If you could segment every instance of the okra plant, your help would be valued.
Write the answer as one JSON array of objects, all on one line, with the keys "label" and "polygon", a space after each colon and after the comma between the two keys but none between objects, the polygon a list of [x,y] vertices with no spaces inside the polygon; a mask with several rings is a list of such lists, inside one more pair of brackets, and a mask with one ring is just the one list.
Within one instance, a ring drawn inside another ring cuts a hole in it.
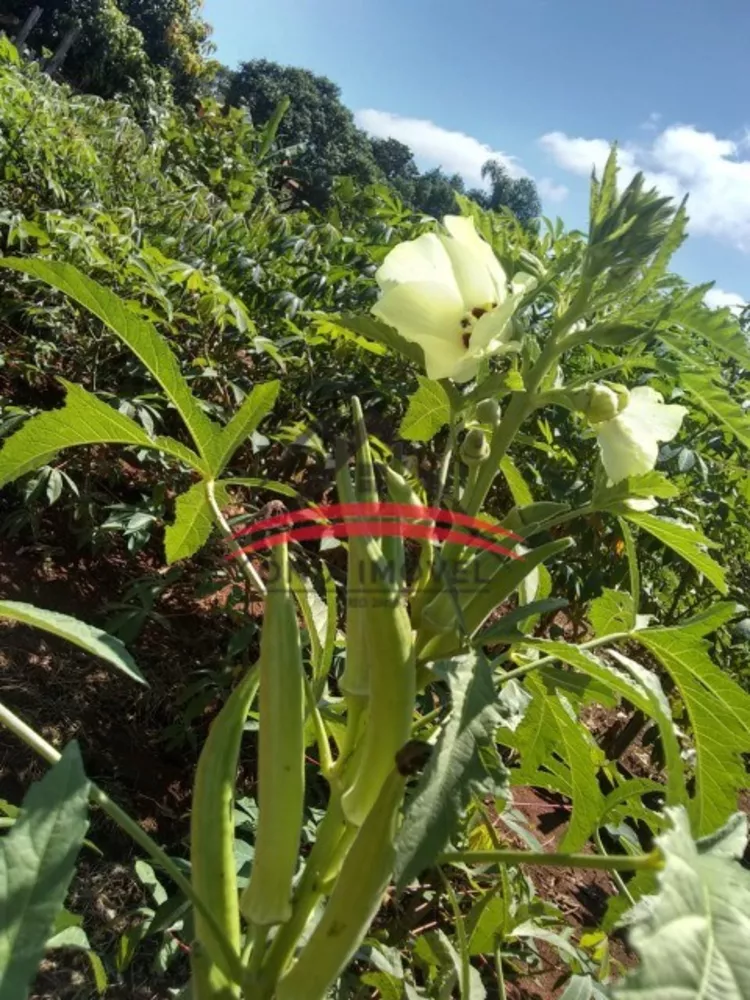
[{"label": "okra plant", "polygon": [[[281,386],[259,383],[224,427],[215,424],[192,394],[166,342],[126,304],[71,266],[42,259],[1,259],[0,264],[49,284],[98,317],[146,367],[184,424],[184,438],[157,437],[83,388],[67,382],[65,407],[29,418],[0,449],[0,486],[51,463],[61,449],[98,443],[155,451],[194,473],[196,482],[178,497],[165,540],[167,562],[189,558],[218,530],[249,593],[266,601],[258,661],[239,682],[212,725],[194,777],[189,878],[122,810],[86,778],[75,745],[59,753],[4,705],[0,720],[54,765],[2,843],[0,997],[23,996],[64,899],[86,823],[87,799],[114,819],[172,879],[194,908],[190,995],[196,1000],[323,1000],[362,950],[376,916],[429,869],[441,870],[454,911],[459,954],[454,971],[431,992],[429,983],[401,983],[399,996],[481,997],[488,987],[471,963],[465,931],[479,919],[475,905],[449,882],[453,873],[494,875],[500,896],[509,893],[508,866],[564,866],[609,871],[635,908],[631,938],[641,965],[621,981],[596,983],[597,996],[665,998],[750,997],[746,943],[750,925],[750,878],[737,862],[748,834],[736,800],[746,781],[742,755],[750,752],[750,697],[710,661],[704,638],[736,613],[732,601],[721,601],[677,626],[663,627],[640,613],[639,537],[643,532],[670,548],[726,595],[725,577],[702,532],[657,512],[676,490],[656,468],[660,445],[676,437],[695,404],[741,439],[747,427],[695,347],[700,336],[750,368],[750,349],[727,313],[708,312],[690,292],[681,298],[659,294],[670,256],[684,237],[685,209],[646,189],[639,175],[619,194],[614,152],[600,181],[593,180],[588,240],[572,235],[567,252],[533,255],[513,243],[512,230],[463,202],[464,213],[391,250],[376,275],[380,293],[370,316],[339,316],[339,324],[387,346],[423,370],[400,432],[415,448],[441,434],[445,446],[439,465],[418,476],[419,464],[371,440],[359,400],[351,400],[351,440],[335,442],[335,482],[348,556],[340,614],[334,580],[324,567],[325,600],[316,595],[288,516],[251,551],[225,515],[246,490],[269,489],[295,496],[288,486],[226,474],[233,455],[272,410]],[[627,561],[627,588],[606,591],[589,607],[590,637],[578,644],[551,637],[544,623],[565,604],[553,596],[553,572],[575,544],[575,524],[594,516],[614,519]],[[594,474],[578,485],[575,505],[535,500],[510,452],[533,445],[543,412],[546,420],[569,420],[596,443]],[[623,705],[650,721],[663,765],[659,781],[627,777],[579,719],[584,704]],[[558,850],[517,849],[501,833],[517,785],[546,788],[571,800],[570,818]],[[253,871],[240,892],[234,857],[234,794],[243,731],[257,698],[258,817]],[[143,681],[121,642],[65,616],[2,600],[0,614],[63,636]],[[314,742],[328,801],[309,854],[301,850],[307,750]],[[569,359],[594,344],[603,361],[584,378],[566,378]],[[694,392],[666,402],[676,358]],[[506,996],[501,941],[493,971],[498,996]],[[325,508],[306,506],[303,516],[331,529]],[[649,827],[652,841],[642,849],[628,819]],[[594,995],[594,984],[570,983],[571,996]],[[344,670],[332,669],[336,646],[344,653]]]}]

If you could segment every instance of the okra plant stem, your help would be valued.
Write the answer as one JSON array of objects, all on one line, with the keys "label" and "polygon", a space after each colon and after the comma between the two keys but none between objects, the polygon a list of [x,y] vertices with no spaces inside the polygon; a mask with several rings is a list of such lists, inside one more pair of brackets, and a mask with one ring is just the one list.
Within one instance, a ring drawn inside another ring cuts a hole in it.
[{"label": "okra plant stem", "polygon": [[258,991],[252,995],[264,1000],[272,995],[277,981],[284,970],[309,919],[326,886],[325,875],[341,861],[349,843],[349,839],[346,835],[347,827],[338,795],[333,795],[318,829],[316,840],[294,894],[292,915],[289,921],[281,925],[266,953],[258,982]]},{"label": "okra plant stem", "polygon": [[[164,870],[209,925],[222,953],[212,958],[239,983],[242,979],[243,971],[239,956],[230,945],[211,913],[194,890],[190,882],[161,847],[122,809],[100,788],[91,781],[90,786],[90,800],[101,809]],[[55,765],[62,755],[50,744],[4,705],[0,702],[0,722],[35,752],[49,763]]]}]

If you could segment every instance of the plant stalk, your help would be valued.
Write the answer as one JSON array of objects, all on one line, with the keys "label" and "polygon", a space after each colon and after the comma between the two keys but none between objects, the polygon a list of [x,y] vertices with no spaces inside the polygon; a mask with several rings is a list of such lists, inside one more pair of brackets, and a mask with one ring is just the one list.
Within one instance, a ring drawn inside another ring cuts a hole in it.
[{"label": "plant stalk", "polygon": [[438,864],[515,865],[527,865],[589,869],[618,872],[622,871],[659,870],[663,864],[662,856],[657,852],[636,856],[577,854],[558,854],[534,851],[491,850],[487,851],[456,851],[442,853],[437,860]]},{"label": "plant stalk", "polygon": [[266,594],[266,587],[241,545],[236,540],[231,527],[222,512],[217,502],[215,494],[215,484],[213,480],[206,480],[205,485],[207,498],[216,522],[230,549],[235,555],[238,564],[250,587],[263,596]]}]

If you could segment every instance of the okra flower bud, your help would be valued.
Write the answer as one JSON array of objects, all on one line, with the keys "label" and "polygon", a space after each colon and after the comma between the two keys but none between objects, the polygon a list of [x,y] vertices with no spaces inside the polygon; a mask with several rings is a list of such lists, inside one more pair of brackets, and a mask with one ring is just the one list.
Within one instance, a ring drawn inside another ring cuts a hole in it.
[{"label": "okra flower bud", "polygon": [[497,400],[490,398],[480,400],[476,407],[476,417],[480,424],[491,426],[493,428],[499,424],[501,416],[501,408]]},{"label": "okra flower bud", "polygon": [[484,431],[479,428],[473,428],[468,431],[463,440],[460,451],[460,456],[462,460],[466,465],[471,466],[479,464],[483,462],[489,457],[490,451],[490,446]]}]

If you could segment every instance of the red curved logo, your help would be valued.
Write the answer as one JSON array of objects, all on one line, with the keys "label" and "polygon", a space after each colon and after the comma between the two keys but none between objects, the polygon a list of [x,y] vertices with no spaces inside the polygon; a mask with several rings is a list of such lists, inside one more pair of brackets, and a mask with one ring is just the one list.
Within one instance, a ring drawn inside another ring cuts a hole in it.
[{"label": "red curved logo", "polygon": [[377,537],[394,537],[450,543],[484,550],[512,559],[522,558],[519,554],[493,540],[499,537],[522,541],[520,536],[497,524],[462,513],[436,507],[386,502],[356,502],[316,506],[275,515],[243,528],[234,535],[237,540],[260,535],[244,545],[242,551],[251,554],[285,542],[368,536]]}]

